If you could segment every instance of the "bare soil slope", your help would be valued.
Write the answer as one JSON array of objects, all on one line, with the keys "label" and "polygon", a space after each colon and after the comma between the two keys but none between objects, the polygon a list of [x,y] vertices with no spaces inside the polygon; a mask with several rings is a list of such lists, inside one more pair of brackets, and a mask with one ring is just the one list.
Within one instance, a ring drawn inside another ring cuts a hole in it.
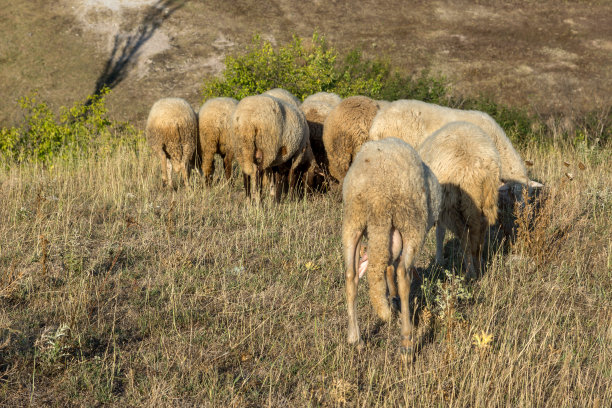
[{"label": "bare soil slope", "polygon": [[202,79],[223,69],[223,56],[246,46],[253,34],[258,33],[277,43],[288,41],[293,33],[307,37],[316,29],[330,40],[331,44],[342,50],[361,47],[367,56],[387,56],[399,68],[409,72],[425,68],[448,77],[457,95],[488,94],[500,102],[529,107],[543,113],[558,112],[569,114],[610,105],[612,92],[612,2],[502,0],[464,1],[371,1],[351,2],[347,0],[273,1],[238,0],[230,2],[220,0],[179,2],[170,0],[76,0],[12,2],[0,0],[3,12],[0,16],[0,122],[4,126],[20,119],[16,99],[34,89],[55,106],[67,105],[90,94],[104,81],[115,89],[108,102],[113,114],[141,126],[152,103],[163,96],[183,96],[197,107]]}]

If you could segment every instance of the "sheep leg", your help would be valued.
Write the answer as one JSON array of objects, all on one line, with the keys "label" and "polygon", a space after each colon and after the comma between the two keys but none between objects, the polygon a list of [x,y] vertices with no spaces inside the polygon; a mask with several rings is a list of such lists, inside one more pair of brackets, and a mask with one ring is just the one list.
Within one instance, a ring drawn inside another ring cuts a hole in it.
[{"label": "sheep leg", "polygon": [[444,225],[438,220],[436,227],[436,252],[435,259],[436,263],[440,265],[444,262],[443,247],[446,229]]},{"label": "sheep leg", "polygon": [[201,176],[203,173],[203,168],[202,170],[203,162],[203,152],[200,139],[198,137],[196,145],[196,150],[194,156],[193,154],[192,162],[193,168],[198,169],[199,169]]},{"label": "sheep leg", "polygon": [[289,188],[294,192],[298,181],[299,170],[299,166],[303,163],[304,159],[304,155],[305,149],[295,154],[291,162],[291,165],[288,176]]},{"label": "sheep leg", "polygon": [[263,174],[260,170],[256,170],[251,177],[251,197],[254,201],[258,206],[261,202],[262,190],[262,178]]},{"label": "sheep leg", "polygon": [[233,153],[229,152],[225,155],[223,162],[224,160],[224,164],[225,178],[228,180],[230,180],[232,176]]},{"label": "sheep leg", "polygon": [[349,344],[362,344],[360,336],[357,318],[356,296],[359,277],[357,273],[359,258],[359,243],[362,235],[362,231],[355,230],[349,232],[343,237],[344,243],[345,268],[346,270],[345,276],[346,286],[347,308],[349,321],[348,330],[348,340]]},{"label": "sheep leg", "polygon": [[264,189],[267,189],[270,196],[274,199],[276,198],[276,191],[275,187],[276,183],[276,175],[274,171],[267,168],[264,172]]},{"label": "sheep leg", "polygon": [[305,152],[304,156],[303,163],[307,165],[306,169],[303,175],[303,186],[304,196],[308,191],[308,190],[313,188],[314,184],[314,179],[317,167],[316,161],[311,147],[308,147]]},{"label": "sheep leg", "polygon": [[397,277],[399,289],[399,293],[401,308],[401,314],[400,318],[401,322],[401,347],[402,351],[410,353],[412,352],[413,341],[413,326],[409,308],[409,294],[412,278],[410,271],[414,260],[414,247],[405,241],[403,246],[404,250],[401,255],[399,264],[397,270]]},{"label": "sheep leg", "polygon": [[463,231],[461,240],[462,246],[463,263],[467,279],[469,280],[476,277],[476,273],[474,269],[474,263],[472,258],[471,247],[471,242],[470,237],[472,229],[471,228],[467,228]]},{"label": "sheep leg", "polygon": [[392,312],[396,313],[395,312],[400,310],[396,279],[396,273],[394,265],[388,265],[386,271],[386,276],[387,286],[389,294],[388,299],[389,305],[391,306]]},{"label": "sheep leg", "polygon": [[279,174],[277,169],[267,169],[264,173],[268,181],[269,185],[269,192],[275,203],[279,203],[280,201]]},{"label": "sheep leg", "polygon": [[159,158],[160,156],[161,168],[163,185],[166,186],[168,185],[168,174],[167,170],[168,166],[168,160],[164,151],[160,150],[158,153]]},{"label": "sheep leg", "polygon": [[317,168],[316,163],[313,158],[312,164],[308,167],[308,168],[306,172],[305,179],[305,192],[309,189],[313,189],[314,185],[314,180]]},{"label": "sheep leg", "polygon": [[201,158],[201,170],[207,184],[209,187],[212,183],[214,171],[214,152],[210,151],[206,151]]},{"label": "sheep leg", "polygon": [[278,204],[280,202],[283,194],[288,194],[286,186],[286,176],[283,171],[277,170],[276,173],[276,184],[277,182],[275,200]]},{"label": "sheep leg", "polygon": [[258,181],[258,171],[256,171],[251,175],[250,176],[250,198],[251,202],[256,202],[254,203],[259,204],[259,199],[260,193],[259,189],[260,187]]},{"label": "sheep leg", "polygon": [[[398,294],[396,280],[396,274],[394,265],[387,266],[386,274],[387,286],[389,293],[389,302],[392,307],[397,307],[397,303],[400,299],[396,299]],[[402,239],[400,234],[397,229],[393,228],[391,240],[391,252],[393,261],[399,258],[402,247]]]},{"label": "sheep leg", "polygon": [[473,279],[478,277],[482,270],[482,247],[484,242],[486,231],[485,227],[481,224],[472,228],[469,233],[469,246],[472,263],[473,267],[472,268],[474,272],[473,276],[468,275],[468,279]]},{"label": "sheep leg", "polygon": [[251,188],[250,181],[250,177],[244,173],[243,174],[243,182],[247,199],[249,199],[251,195]]},{"label": "sheep leg", "polygon": [[392,299],[397,296],[397,288],[395,280],[395,267],[392,265],[388,265],[386,271],[386,275],[387,285],[389,293],[389,298]]},{"label": "sheep leg", "polygon": [[288,183],[289,189],[293,194],[297,194],[296,189],[298,183],[299,177],[299,172],[294,161],[294,165],[290,168],[288,176]]},{"label": "sheep leg", "polygon": [[173,189],[174,188],[173,177],[173,166],[171,161],[170,160],[166,160],[166,169],[168,184],[169,187]]},{"label": "sheep leg", "polygon": [[288,178],[286,172],[284,171],[279,171],[279,193],[282,197],[283,194],[289,196]]},{"label": "sheep leg", "polygon": [[188,188],[190,187],[189,182],[189,180],[191,169],[188,162],[182,162],[180,166],[180,170],[184,184]]}]

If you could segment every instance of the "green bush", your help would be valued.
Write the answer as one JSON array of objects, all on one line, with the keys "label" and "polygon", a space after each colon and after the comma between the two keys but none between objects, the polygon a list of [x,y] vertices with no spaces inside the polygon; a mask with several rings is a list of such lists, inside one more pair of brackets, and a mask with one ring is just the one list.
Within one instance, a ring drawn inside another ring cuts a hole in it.
[{"label": "green bush", "polygon": [[286,89],[301,99],[317,92],[334,92],[343,97],[354,95],[365,95],[377,99],[393,100],[403,98],[413,98],[441,104],[446,95],[447,87],[443,78],[434,78],[424,72],[416,78],[393,71],[389,61],[364,59],[360,51],[354,49],[341,60],[337,51],[328,45],[325,38],[315,33],[308,45],[295,35],[291,44],[274,49],[270,42],[255,36],[250,48],[242,55],[227,56],[225,60],[226,68],[220,77],[205,81],[202,91],[203,100],[221,96],[227,96],[241,99],[249,95],[258,94],[277,87]]},{"label": "green bush", "polygon": [[[321,91],[338,93],[341,97],[360,95],[392,101],[400,99],[415,99],[446,106],[484,111],[490,115],[502,126],[513,143],[521,146],[532,142],[551,143],[554,131],[548,127],[543,119],[530,113],[527,109],[501,105],[486,96],[464,99],[450,96],[448,83],[445,78],[432,76],[427,70],[411,76],[395,70],[388,61],[380,59],[365,59],[359,50],[350,51],[343,57],[326,42],[325,38],[315,33],[307,44],[295,35],[293,41],[287,45],[276,48],[269,42],[255,36],[251,45],[243,54],[227,56],[225,60],[226,68],[220,76],[205,81],[202,90],[203,101],[214,97],[227,96],[239,99],[277,87],[286,89],[302,100],[307,96]],[[575,145],[581,143],[606,145],[612,137],[612,110],[608,110],[586,114],[574,129],[561,136]]]},{"label": "green bush", "polygon": [[6,160],[21,162],[28,161],[47,162],[56,157],[72,158],[88,151],[96,151],[96,153],[107,153],[122,144],[131,143],[136,143],[139,137],[138,132],[128,124],[116,122],[109,119],[107,109],[105,105],[105,99],[110,91],[107,87],[98,94],[90,95],[85,102],[77,102],[70,108],[62,107],[58,118],[44,101],[39,101],[36,92],[19,100],[19,104],[24,112],[24,119],[19,126],[0,129],[0,155]]}]

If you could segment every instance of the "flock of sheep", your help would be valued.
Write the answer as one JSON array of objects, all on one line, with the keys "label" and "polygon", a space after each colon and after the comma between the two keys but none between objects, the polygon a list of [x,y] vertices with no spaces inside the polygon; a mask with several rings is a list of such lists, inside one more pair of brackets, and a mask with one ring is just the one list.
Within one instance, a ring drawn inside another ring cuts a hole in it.
[{"label": "flock of sheep", "polygon": [[[343,208],[342,238],[346,272],[346,290],[349,320],[348,341],[353,344],[361,344],[356,314],[355,300],[358,282],[367,269],[371,303],[380,318],[388,322],[399,293],[402,349],[412,350],[412,325],[408,309],[408,294],[412,277],[412,266],[430,228],[436,223],[436,262],[442,262],[445,231],[449,229],[461,240],[464,255],[464,264],[468,278],[475,278],[481,270],[482,248],[488,228],[496,222],[498,210],[498,192],[500,188],[533,186],[538,184],[529,180],[524,163],[500,126],[487,113],[449,108],[414,100],[379,101],[363,96],[352,96],[343,100],[336,94],[322,92],[309,96],[302,103],[288,91],[276,88],[259,95],[249,96],[239,101],[232,98],[215,98],[206,102],[197,114],[184,99],[164,98],[154,104],[147,120],[146,135],[152,149],[161,159],[163,182],[172,186],[172,169],[181,175],[186,185],[193,166],[199,168],[209,185],[212,181],[215,153],[223,157],[225,177],[231,179],[233,160],[237,161],[242,171],[246,195],[259,203],[265,190],[278,201],[283,194],[316,187],[322,176],[333,178],[342,184]],[[362,236],[368,235],[368,251],[360,257]]]}]

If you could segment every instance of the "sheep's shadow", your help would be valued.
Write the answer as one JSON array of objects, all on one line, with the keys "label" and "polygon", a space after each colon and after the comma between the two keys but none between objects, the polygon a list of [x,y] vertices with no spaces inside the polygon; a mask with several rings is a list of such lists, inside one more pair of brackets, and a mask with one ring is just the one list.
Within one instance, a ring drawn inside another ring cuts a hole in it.
[{"label": "sheep's shadow", "polygon": [[[522,186],[518,185],[514,188],[499,192],[497,211],[497,220],[495,224],[487,227],[482,245],[482,267],[477,278],[484,276],[487,272],[491,259],[500,255],[504,257],[509,254],[517,237],[519,218],[529,219],[528,227],[531,228],[547,198],[546,190],[539,188],[533,188],[523,191]],[[443,249],[444,261],[441,266],[458,273],[465,274],[465,257],[470,255],[464,252],[461,241],[457,235],[447,229],[446,236],[451,238],[446,241]],[[479,205],[471,200],[468,193],[463,193],[461,197],[462,201],[461,205],[465,208],[470,208],[469,213],[474,214],[479,214]],[[467,226],[467,221],[464,217],[465,214],[455,214],[461,219],[463,224]]]},{"label": "sheep's shadow", "polygon": [[[143,17],[135,32],[129,34],[121,33],[115,34],[113,41],[113,47],[110,55],[106,61],[104,67],[95,83],[94,95],[99,95],[104,88],[113,89],[126,78],[129,71],[137,61],[139,52],[144,44],[150,39],[161,25],[165,21],[176,11],[184,5],[185,0],[158,0],[148,7],[144,13]],[[92,102],[90,98],[88,104]]]},{"label": "sheep's shadow", "polygon": [[[488,265],[490,259],[497,254],[505,256],[511,251],[512,245],[516,242],[520,217],[527,223],[523,222],[524,226],[529,229],[533,228],[536,221],[542,209],[546,204],[549,197],[549,190],[545,187],[533,188],[523,191],[520,187],[517,189],[504,191],[500,191],[498,205],[498,218],[496,224],[489,228],[483,252],[483,265]],[[485,271],[483,267],[483,276]]]}]

